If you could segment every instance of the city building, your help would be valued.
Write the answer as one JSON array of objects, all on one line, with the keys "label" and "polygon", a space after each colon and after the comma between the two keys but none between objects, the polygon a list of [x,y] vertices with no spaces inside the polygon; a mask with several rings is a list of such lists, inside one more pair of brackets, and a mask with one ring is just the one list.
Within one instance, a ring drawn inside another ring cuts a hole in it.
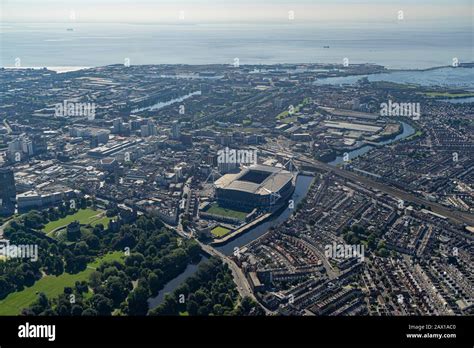
[{"label": "city building", "polygon": [[281,168],[256,164],[245,168],[237,174],[227,174],[218,179],[215,183],[217,200],[221,205],[226,206],[255,208],[270,208],[274,206],[279,206],[288,199],[294,189],[294,184],[295,174]]},{"label": "city building", "polygon": [[0,215],[9,215],[14,213],[16,192],[14,175],[13,171],[9,168],[0,168]]}]

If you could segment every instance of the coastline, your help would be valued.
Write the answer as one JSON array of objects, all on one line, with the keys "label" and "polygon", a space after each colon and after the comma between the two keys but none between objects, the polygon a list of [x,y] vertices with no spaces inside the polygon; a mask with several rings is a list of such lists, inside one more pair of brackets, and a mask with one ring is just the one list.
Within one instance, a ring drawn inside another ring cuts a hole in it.
[{"label": "coastline", "polygon": [[[420,72],[436,70],[447,68],[459,68],[474,69],[474,60],[473,62],[459,63],[459,66],[455,67],[451,65],[447,65],[435,66],[427,68],[418,68],[414,69],[406,68],[395,69],[385,67],[387,66],[371,63],[364,63],[350,64],[350,66],[373,65],[379,66],[383,68],[383,72],[379,71],[370,73],[364,72],[366,73],[356,74],[352,73],[339,75],[333,77],[359,76],[372,75],[384,73],[405,72]],[[106,64],[108,65],[92,66],[18,66],[20,67],[12,66],[2,66],[0,69],[32,69],[37,70],[44,69],[61,73],[72,72],[81,70],[101,68],[111,66],[120,65],[122,64]],[[261,65],[263,64],[241,64],[241,66],[297,66],[308,65],[329,66],[333,66],[337,67],[343,64],[331,63],[305,62],[301,62],[299,63],[280,63]],[[161,63],[154,64],[132,64],[135,66],[161,66],[165,65],[194,66],[203,66],[209,64],[183,64]],[[227,66],[227,64],[220,64],[210,64],[216,66]],[[329,77],[324,77],[320,79],[331,78]]]}]

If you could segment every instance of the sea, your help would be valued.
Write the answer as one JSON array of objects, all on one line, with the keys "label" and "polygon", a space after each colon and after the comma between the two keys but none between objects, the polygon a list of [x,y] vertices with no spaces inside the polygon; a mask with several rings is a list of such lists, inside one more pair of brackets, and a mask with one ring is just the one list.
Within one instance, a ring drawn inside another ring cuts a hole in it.
[{"label": "sea", "polygon": [[302,23],[289,21],[282,24],[258,23],[205,24],[201,23],[167,24],[91,23],[13,23],[3,22],[0,26],[0,67],[20,67],[57,67],[72,70],[76,67],[92,67],[125,63],[127,59],[132,64],[233,64],[238,57],[240,64],[319,63],[342,63],[345,57],[350,64],[365,63],[379,64],[392,69],[421,69],[451,65],[454,59],[460,62],[473,62],[473,34],[472,25],[449,25],[437,22],[431,23],[394,22],[350,23]]}]

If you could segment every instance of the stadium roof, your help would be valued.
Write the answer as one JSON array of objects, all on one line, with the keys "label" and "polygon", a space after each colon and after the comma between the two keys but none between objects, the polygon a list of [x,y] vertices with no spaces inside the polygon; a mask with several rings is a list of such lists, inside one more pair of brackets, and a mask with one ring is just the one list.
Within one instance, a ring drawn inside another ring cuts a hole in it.
[{"label": "stadium roof", "polygon": [[[244,192],[261,195],[267,195],[278,192],[290,181],[293,179],[294,175],[290,172],[282,168],[256,164],[245,168],[239,174],[227,174],[218,179],[215,183],[216,188],[230,190],[242,191]],[[268,174],[261,183],[245,180],[245,179],[249,173]]]}]

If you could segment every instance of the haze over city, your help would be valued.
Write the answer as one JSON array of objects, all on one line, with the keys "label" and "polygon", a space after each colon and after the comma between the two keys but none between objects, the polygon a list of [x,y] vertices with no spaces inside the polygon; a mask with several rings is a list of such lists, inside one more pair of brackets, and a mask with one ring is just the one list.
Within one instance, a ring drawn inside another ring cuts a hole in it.
[{"label": "haze over city", "polygon": [[474,314],[474,75],[472,1],[242,0],[156,0],[77,0],[65,1],[3,0],[0,5],[0,322],[7,343],[51,342],[96,343],[140,343],[147,338],[159,343],[239,343],[322,343],[369,344],[396,343],[424,345],[436,342],[451,346],[473,340],[469,321]]},{"label": "haze over city", "polygon": [[[77,22],[164,23],[176,23],[183,20],[189,23],[200,23],[231,22],[242,23],[249,22],[261,24],[280,21],[288,16],[288,11],[293,11],[299,20],[307,22],[320,22],[367,21],[372,22],[394,20],[393,14],[400,10],[406,10],[408,20],[412,23],[426,21],[455,25],[470,22],[473,8],[470,0],[436,1],[420,0],[414,1],[404,0],[400,1],[350,0],[311,0],[283,1],[243,0],[239,1],[229,0],[121,0],[117,1],[109,0],[72,0],[68,1],[54,0],[44,1],[28,0],[2,1],[2,20],[8,22],[70,22],[70,10],[75,12]],[[184,12],[184,18],[179,18],[180,11]]]}]

